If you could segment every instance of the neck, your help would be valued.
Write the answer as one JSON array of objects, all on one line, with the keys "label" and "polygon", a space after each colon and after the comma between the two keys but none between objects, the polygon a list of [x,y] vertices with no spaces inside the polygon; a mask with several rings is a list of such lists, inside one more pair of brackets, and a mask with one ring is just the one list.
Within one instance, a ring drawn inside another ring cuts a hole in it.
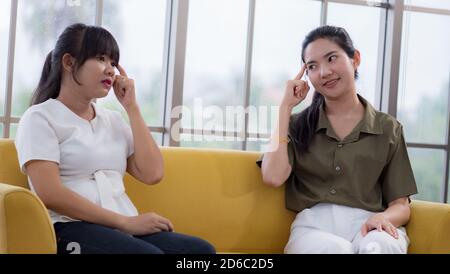
[{"label": "neck", "polygon": [[336,99],[329,99],[325,98],[325,107],[327,115],[334,116],[346,116],[351,115],[363,109],[362,103],[360,102],[356,92],[349,92],[346,94]]},{"label": "neck", "polygon": [[95,114],[93,108],[91,104],[92,100],[91,98],[84,98],[78,94],[81,94],[74,89],[67,86],[63,84],[61,87],[60,93],[56,99],[63,103],[65,105],[71,110],[78,115],[84,118],[89,120],[94,118]]}]

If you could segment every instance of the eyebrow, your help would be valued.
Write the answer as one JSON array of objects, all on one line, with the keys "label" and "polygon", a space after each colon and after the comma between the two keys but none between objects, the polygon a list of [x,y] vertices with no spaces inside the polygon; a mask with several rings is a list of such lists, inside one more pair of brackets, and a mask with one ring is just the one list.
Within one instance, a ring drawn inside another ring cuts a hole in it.
[{"label": "eyebrow", "polygon": [[[325,58],[326,58],[333,54],[337,53],[337,51],[333,51],[329,52],[322,57]],[[306,65],[308,65],[312,63],[316,63],[316,61],[312,60],[306,63]]]}]

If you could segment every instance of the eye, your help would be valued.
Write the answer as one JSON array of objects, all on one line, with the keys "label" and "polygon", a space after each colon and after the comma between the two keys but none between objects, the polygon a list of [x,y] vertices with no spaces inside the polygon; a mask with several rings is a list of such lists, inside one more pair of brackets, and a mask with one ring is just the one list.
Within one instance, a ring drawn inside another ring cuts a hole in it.
[{"label": "eye", "polygon": [[331,62],[337,59],[337,56],[335,55],[333,55],[329,57],[329,62]]},{"label": "eye", "polygon": [[309,65],[308,68],[308,70],[314,70],[316,67],[316,65]]},{"label": "eye", "polygon": [[101,56],[97,56],[97,60],[102,61],[102,62],[105,61],[105,58],[102,54]]},{"label": "eye", "polygon": [[111,62],[111,66],[116,67],[117,67],[117,63],[115,62]]}]

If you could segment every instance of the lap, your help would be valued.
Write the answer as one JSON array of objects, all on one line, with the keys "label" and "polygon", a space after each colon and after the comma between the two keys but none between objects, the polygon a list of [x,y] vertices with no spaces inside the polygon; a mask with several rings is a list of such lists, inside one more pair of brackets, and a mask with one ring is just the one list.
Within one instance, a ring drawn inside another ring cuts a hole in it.
[{"label": "lap", "polygon": [[70,222],[68,223],[57,223],[54,225],[57,238],[58,253],[96,253],[111,254],[118,253],[122,254],[131,253],[135,254],[139,253],[150,254],[175,253],[175,254],[188,253],[215,253],[214,247],[207,242],[199,238],[178,233],[172,232],[162,232],[141,236],[133,236],[112,228],[86,222]]},{"label": "lap", "polygon": [[208,242],[202,239],[197,237],[179,233],[175,232],[161,232],[142,236],[136,236],[137,238],[157,246],[162,249],[165,253],[172,254],[184,254],[188,253],[199,254],[204,254],[215,253],[214,247]]}]

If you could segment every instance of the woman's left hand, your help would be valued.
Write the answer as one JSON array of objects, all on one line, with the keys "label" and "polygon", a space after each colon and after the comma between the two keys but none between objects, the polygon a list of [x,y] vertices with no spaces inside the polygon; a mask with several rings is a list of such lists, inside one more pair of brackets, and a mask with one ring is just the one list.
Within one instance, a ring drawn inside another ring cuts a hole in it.
[{"label": "woman's left hand", "polygon": [[396,239],[398,239],[398,235],[396,227],[387,219],[383,213],[377,213],[370,217],[363,225],[361,229],[361,232],[362,236],[366,236],[371,230],[385,231],[389,234]]},{"label": "woman's left hand", "polygon": [[120,74],[115,76],[114,85],[113,83],[114,92],[118,100],[126,110],[133,106],[137,105],[135,93],[135,84],[133,79],[128,78],[127,74],[122,66],[121,67],[118,63],[117,68]]}]

